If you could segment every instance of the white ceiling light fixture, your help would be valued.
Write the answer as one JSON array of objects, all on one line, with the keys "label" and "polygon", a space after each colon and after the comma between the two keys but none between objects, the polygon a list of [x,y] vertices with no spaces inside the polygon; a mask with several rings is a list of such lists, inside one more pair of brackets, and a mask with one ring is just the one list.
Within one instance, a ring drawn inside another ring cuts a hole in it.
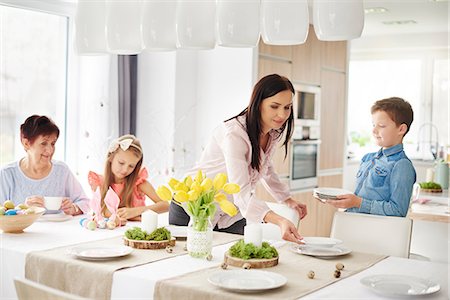
[{"label": "white ceiling light fixture", "polygon": [[145,50],[154,51],[171,51],[176,50],[176,43],[177,37],[175,28],[176,6],[176,1],[146,0],[144,4],[144,13],[142,23],[142,33]]},{"label": "white ceiling light fixture", "polygon": [[217,0],[217,43],[219,46],[232,47],[254,47],[258,44],[260,33],[260,0]]},{"label": "white ceiling light fixture", "polygon": [[276,1],[272,0],[261,0],[261,35],[265,44],[274,45],[296,45],[304,43],[306,41],[309,29],[309,13],[307,0],[280,0]]},{"label": "white ceiling light fixture", "polygon": [[365,8],[364,10],[365,14],[375,14],[384,13],[388,11],[386,8],[382,7],[368,7],[370,8]]},{"label": "white ceiling light fixture", "polygon": [[106,43],[106,22],[105,9],[106,5],[104,0],[93,1],[85,0],[79,0],[78,2],[75,20],[75,46],[76,52],[80,55],[96,55],[107,54]]},{"label": "white ceiling light fixture", "polygon": [[199,50],[213,49],[215,46],[215,27],[216,5],[215,0],[178,0],[177,4],[176,15],[177,48]]},{"label": "white ceiling light fixture", "polygon": [[313,0],[313,22],[315,32],[319,40],[326,41],[332,41],[349,40],[360,37],[364,26],[364,12],[363,1],[359,0]]},{"label": "white ceiling light fixture", "polygon": [[140,0],[127,1],[121,0],[106,0],[106,20],[107,42],[108,51],[115,54],[128,55],[139,54],[143,49],[141,26],[142,13],[143,9],[143,2]]}]

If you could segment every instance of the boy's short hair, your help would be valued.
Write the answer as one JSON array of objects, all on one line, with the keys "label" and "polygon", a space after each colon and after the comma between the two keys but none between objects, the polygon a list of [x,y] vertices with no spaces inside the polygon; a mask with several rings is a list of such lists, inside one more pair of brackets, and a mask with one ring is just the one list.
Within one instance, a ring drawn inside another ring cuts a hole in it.
[{"label": "boy's short hair", "polygon": [[412,108],[410,103],[401,98],[397,97],[388,98],[376,101],[371,108],[371,112],[372,114],[378,111],[382,111],[386,112],[389,116],[399,127],[402,123],[407,125],[407,129],[404,135],[407,134],[413,121],[414,115]]}]

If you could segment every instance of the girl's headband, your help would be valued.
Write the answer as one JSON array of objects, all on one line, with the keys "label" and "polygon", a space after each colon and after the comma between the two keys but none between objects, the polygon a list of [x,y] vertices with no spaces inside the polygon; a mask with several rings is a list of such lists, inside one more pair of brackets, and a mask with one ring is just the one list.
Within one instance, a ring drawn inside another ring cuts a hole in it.
[{"label": "girl's headband", "polygon": [[138,146],[131,143],[133,143],[133,139],[131,138],[127,138],[120,141],[117,139],[112,141],[112,142],[109,147],[108,152],[111,153],[115,152],[119,147],[124,151],[126,151],[128,150],[130,146],[134,147],[140,151],[142,154],[142,149]]}]

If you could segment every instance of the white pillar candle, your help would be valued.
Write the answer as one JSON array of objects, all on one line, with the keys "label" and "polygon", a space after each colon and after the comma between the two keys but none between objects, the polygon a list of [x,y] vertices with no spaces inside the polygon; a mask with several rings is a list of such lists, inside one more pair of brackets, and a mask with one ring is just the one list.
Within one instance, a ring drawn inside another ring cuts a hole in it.
[{"label": "white pillar candle", "polygon": [[147,210],[141,214],[141,229],[145,231],[150,234],[151,233],[155,230],[157,229],[158,221],[158,214],[155,212],[151,210]]},{"label": "white pillar candle", "polygon": [[433,182],[434,180],[434,169],[432,168],[428,168],[426,171],[426,182]]},{"label": "white pillar candle", "polygon": [[249,224],[244,227],[244,242],[247,243],[252,243],[256,246],[261,248],[262,242],[262,229],[260,225],[261,224]]}]

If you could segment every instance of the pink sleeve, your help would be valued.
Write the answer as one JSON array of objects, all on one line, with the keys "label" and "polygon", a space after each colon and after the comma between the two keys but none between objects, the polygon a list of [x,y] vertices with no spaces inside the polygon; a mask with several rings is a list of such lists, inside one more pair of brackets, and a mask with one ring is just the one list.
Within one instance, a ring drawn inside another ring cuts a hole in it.
[{"label": "pink sleeve", "polygon": [[98,186],[102,184],[103,179],[102,176],[101,176],[96,173],[92,171],[89,171],[88,176],[88,181],[91,186],[94,184]]},{"label": "pink sleeve", "polygon": [[268,160],[268,167],[266,172],[263,176],[262,181],[263,185],[275,199],[279,202],[283,202],[291,196],[289,188],[287,185],[281,182],[273,167],[271,160]]},{"label": "pink sleeve", "polygon": [[140,171],[138,177],[136,181],[136,186],[137,186],[146,181],[148,177],[148,172],[146,168],[144,166]]},{"label": "pink sleeve", "polygon": [[257,199],[252,191],[250,160],[251,160],[251,147],[249,141],[246,140],[244,135],[247,132],[234,128],[225,135],[222,146],[229,182],[235,183],[241,186],[241,190],[239,193],[234,195],[234,202],[238,207],[242,215],[250,222],[263,222],[263,219],[270,210],[266,203],[263,200]]}]

